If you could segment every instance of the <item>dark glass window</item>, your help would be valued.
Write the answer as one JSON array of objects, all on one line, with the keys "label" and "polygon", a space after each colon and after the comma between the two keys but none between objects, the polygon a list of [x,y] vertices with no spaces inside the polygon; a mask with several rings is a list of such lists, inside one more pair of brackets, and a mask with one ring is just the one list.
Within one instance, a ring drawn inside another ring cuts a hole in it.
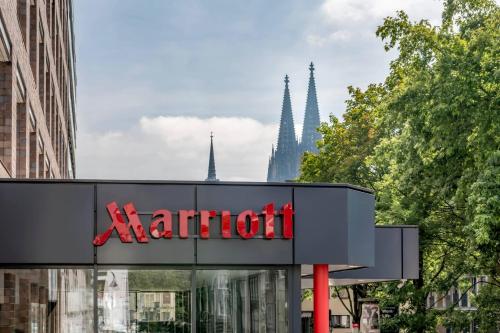
[{"label": "dark glass window", "polygon": [[108,333],[123,332],[170,332],[187,333],[191,332],[191,270],[157,270],[113,269],[99,269],[98,274],[98,323],[99,331]]},{"label": "dark glass window", "polygon": [[93,333],[95,326],[102,333],[144,333],[163,332],[192,333],[192,323],[197,323],[197,333],[288,332],[287,269],[216,270],[176,269],[163,268],[153,269],[127,269],[118,267],[102,269],[69,269],[64,268],[44,269],[0,269],[0,332],[39,333]]},{"label": "dark glass window", "polygon": [[197,270],[196,281],[197,327],[197,332],[204,333],[275,332],[288,332],[287,301],[287,277],[286,270]]},{"label": "dark glass window", "polygon": [[461,299],[461,307],[468,307],[468,296],[467,292],[466,292],[462,294]]},{"label": "dark glass window", "polygon": [[331,318],[331,327],[336,328],[350,328],[350,316],[348,315],[332,315]]},{"label": "dark glass window", "polygon": [[301,321],[302,333],[313,333],[314,330],[313,325],[313,312],[311,311],[303,311],[301,315]]},{"label": "dark glass window", "polygon": [[453,302],[454,304],[458,302],[459,298],[459,293],[457,288],[454,288],[453,293]]}]

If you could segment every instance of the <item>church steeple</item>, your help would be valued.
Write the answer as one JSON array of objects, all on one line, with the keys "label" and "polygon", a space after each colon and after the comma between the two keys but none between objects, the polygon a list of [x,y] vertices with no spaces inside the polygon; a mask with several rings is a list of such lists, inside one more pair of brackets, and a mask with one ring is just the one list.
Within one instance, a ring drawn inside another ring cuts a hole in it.
[{"label": "church steeple", "polygon": [[322,138],[320,134],[317,130],[320,125],[320,121],[319,110],[318,106],[314,73],[314,66],[312,62],[311,62],[309,67],[310,73],[308,89],[306,106],[305,110],[301,143],[301,153],[308,151],[313,152],[317,152],[316,141]]},{"label": "church steeple", "polygon": [[210,140],[210,147],[209,160],[208,171],[208,175],[205,181],[218,181],[216,174],[215,161],[213,143],[213,134],[211,131]]},{"label": "church steeple", "polygon": [[289,87],[289,78],[287,74],[284,81],[285,85],[279,131],[276,150],[273,149],[272,155],[268,167],[268,181],[282,181],[294,179],[297,175],[298,165],[298,143],[296,137],[293,117]]},{"label": "church steeple", "polygon": [[285,87],[282,106],[282,108],[279,131],[277,146],[277,151],[284,150],[294,149],[296,144],[297,144],[296,139],[293,116],[292,110],[290,93],[289,88],[289,78],[287,74],[284,81],[285,83]]}]

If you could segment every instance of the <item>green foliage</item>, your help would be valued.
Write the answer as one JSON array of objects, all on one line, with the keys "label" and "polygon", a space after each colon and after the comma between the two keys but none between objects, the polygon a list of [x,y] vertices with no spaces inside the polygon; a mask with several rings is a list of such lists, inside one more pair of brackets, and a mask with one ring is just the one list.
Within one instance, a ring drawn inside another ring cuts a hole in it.
[{"label": "green foliage", "polygon": [[[444,5],[442,26],[434,27],[427,21],[411,22],[405,12],[398,12],[396,16],[387,18],[377,31],[377,35],[384,41],[386,50],[398,49],[398,57],[391,62],[389,75],[383,84],[371,85],[365,90],[349,88],[350,95],[342,121],[331,115],[329,123],[321,124],[322,141],[318,143],[319,153],[305,155],[301,169],[301,181],[348,182],[374,189],[377,197],[377,224],[418,224],[420,232],[421,276],[419,280],[409,281],[402,286],[390,283],[379,287],[373,292],[382,304],[404,305],[394,324],[413,332],[433,331],[436,324],[441,322],[459,329],[472,319],[479,321],[481,330],[492,325],[492,309],[499,308],[498,297],[500,285],[500,161],[499,53],[500,11],[494,1],[447,0]],[[479,311],[465,315],[452,306],[445,311],[428,308],[427,301],[430,292],[443,293],[461,284],[461,279],[468,275],[489,275],[491,283],[473,300]]]},{"label": "green foliage", "polygon": [[312,300],[313,298],[313,290],[309,288],[305,289],[303,289],[301,295],[301,301],[308,300]]},{"label": "green foliage", "polygon": [[304,181],[327,182],[348,182],[372,188],[376,178],[369,165],[365,162],[366,158],[372,154],[375,146],[378,142],[379,137],[375,128],[375,120],[377,116],[377,111],[385,92],[383,85],[370,85],[365,92],[358,88],[348,87],[351,99],[346,102],[347,110],[344,116],[344,121],[340,121],[334,115],[330,115],[330,123],[322,123],[319,129],[323,139],[318,142],[319,155],[306,153],[303,160],[300,179]]}]

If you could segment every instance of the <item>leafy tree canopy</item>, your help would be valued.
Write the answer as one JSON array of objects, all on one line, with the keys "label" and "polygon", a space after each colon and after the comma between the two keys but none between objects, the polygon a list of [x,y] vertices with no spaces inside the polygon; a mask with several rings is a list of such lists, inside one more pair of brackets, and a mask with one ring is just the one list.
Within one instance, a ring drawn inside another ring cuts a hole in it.
[{"label": "leafy tree canopy", "polygon": [[[446,0],[444,6],[441,26],[433,26],[426,20],[412,22],[404,12],[388,17],[377,30],[386,50],[398,49],[398,56],[391,62],[390,72],[383,84],[372,84],[365,90],[350,87],[343,120],[331,116],[329,122],[321,125],[322,140],[318,143],[319,153],[304,155],[300,180],[305,181],[349,182],[374,189],[377,199],[377,224],[412,224],[420,226],[421,279],[400,285],[388,284],[373,291],[383,304],[404,304],[402,314],[396,319],[398,326],[414,332],[433,331],[437,322],[460,329],[473,319],[480,323],[480,329],[484,331],[500,324],[494,318],[500,318],[500,161],[499,53],[500,9],[493,0]],[[466,316],[457,314],[458,303],[450,305],[446,311],[436,311],[426,302],[430,293],[444,293],[454,286],[464,290],[475,290],[467,276],[488,275],[488,282],[472,300],[479,310]]]}]

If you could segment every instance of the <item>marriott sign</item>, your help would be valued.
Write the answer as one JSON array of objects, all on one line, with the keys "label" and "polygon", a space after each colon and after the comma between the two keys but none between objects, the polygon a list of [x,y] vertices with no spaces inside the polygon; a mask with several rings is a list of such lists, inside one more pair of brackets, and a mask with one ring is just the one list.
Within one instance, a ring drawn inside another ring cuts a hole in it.
[{"label": "marriott sign", "polygon": [[[279,212],[275,211],[275,203],[267,203],[262,210],[263,222],[254,210],[245,210],[237,215],[236,224],[236,231],[242,239],[250,239],[256,236],[262,224],[264,239],[275,239],[275,218],[277,213],[282,223],[282,239],[293,239],[293,216],[294,212],[291,203],[284,204]],[[116,202],[110,202],[106,207],[111,219],[111,224],[105,232],[96,236],[93,242],[94,246],[103,246],[107,241],[115,229],[122,243],[133,243],[132,232],[139,243],[149,243],[149,238],[133,203],[127,203],[123,207],[128,223]],[[187,239],[189,235],[189,223],[199,220],[199,239],[210,239],[210,223],[215,223],[215,217],[220,216],[220,222],[221,238],[226,239],[232,238],[231,217],[231,212],[227,210],[218,211],[214,210],[202,210],[198,212],[194,210],[178,210],[178,238]],[[173,212],[165,209],[160,209],[153,212],[151,217],[152,221],[149,227],[149,234],[151,238],[156,239],[164,238],[169,239],[173,237],[172,218]]]}]

